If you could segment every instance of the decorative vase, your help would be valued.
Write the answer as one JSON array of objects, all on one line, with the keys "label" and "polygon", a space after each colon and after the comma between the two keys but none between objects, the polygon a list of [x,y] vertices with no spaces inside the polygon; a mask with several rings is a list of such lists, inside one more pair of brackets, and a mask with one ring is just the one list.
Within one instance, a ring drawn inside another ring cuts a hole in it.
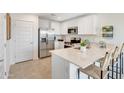
[{"label": "decorative vase", "polygon": [[80,49],[81,52],[85,52],[86,50],[86,46],[81,46]]}]

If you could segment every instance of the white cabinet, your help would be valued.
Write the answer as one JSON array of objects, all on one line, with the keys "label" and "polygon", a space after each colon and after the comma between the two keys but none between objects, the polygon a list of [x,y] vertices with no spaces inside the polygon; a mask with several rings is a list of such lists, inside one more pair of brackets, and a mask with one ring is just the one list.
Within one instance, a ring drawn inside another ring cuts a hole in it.
[{"label": "white cabinet", "polygon": [[52,29],[52,32],[53,30],[55,34],[59,35],[60,33],[60,23],[55,21],[51,21],[46,19],[39,19],[39,27],[42,29]]},{"label": "white cabinet", "polygon": [[55,34],[58,35],[60,34],[60,23],[58,22],[52,21],[51,23],[51,27]]},{"label": "white cabinet", "polygon": [[78,26],[78,19],[75,19],[68,21],[68,27],[71,27]]},{"label": "white cabinet", "polygon": [[68,28],[71,27],[78,26],[78,20],[77,19],[73,19],[73,20],[66,21],[61,23],[61,29],[60,27],[61,31],[61,34],[65,34],[64,35],[68,34]]},{"label": "white cabinet", "polygon": [[62,34],[64,35],[69,33],[67,33],[68,26],[68,22],[62,22],[60,27],[61,31],[61,35]]},{"label": "white cabinet", "polygon": [[63,49],[64,47],[64,41],[55,41],[55,49]]},{"label": "white cabinet", "polygon": [[[54,54],[52,54],[52,79],[78,79],[78,78],[77,74],[78,76],[77,70],[79,67],[73,64],[72,64],[68,61],[63,58],[58,56]],[[88,79],[88,75],[84,74],[85,73],[80,73],[80,78],[83,79]]]},{"label": "white cabinet", "polygon": [[52,79],[69,79],[69,62],[68,62],[64,59],[56,55],[52,54]]},{"label": "white cabinet", "polygon": [[83,17],[79,19],[78,23],[79,29],[78,30],[78,34],[91,35],[89,34],[93,35],[91,34],[96,34],[96,16],[95,15],[91,15],[89,16]]},{"label": "white cabinet", "polygon": [[68,34],[68,31],[67,31],[69,27],[78,26],[78,34],[87,35],[95,35],[96,33],[96,21],[97,23],[96,15],[90,15],[88,16],[82,17],[75,19],[74,19],[67,21],[61,23],[61,34]]}]

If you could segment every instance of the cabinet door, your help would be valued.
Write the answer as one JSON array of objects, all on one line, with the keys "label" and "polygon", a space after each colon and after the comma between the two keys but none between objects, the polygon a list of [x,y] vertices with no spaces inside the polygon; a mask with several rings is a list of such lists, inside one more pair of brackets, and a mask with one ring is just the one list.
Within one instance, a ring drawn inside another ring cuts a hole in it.
[{"label": "cabinet door", "polygon": [[85,22],[85,18],[80,18],[78,22],[78,34],[84,34],[85,28],[85,24],[86,26]]},{"label": "cabinet door", "polygon": [[95,23],[94,16],[90,16],[86,17],[84,21],[85,23],[85,27],[84,34],[95,34],[94,29],[95,29],[94,26]]},{"label": "cabinet door", "polygon": [[68,21],[68,27],[71,27],[78,26],[78,19],[75,19]]},{"label": "cabinet door", "polygon": [[70,27],[79,26],[78,23],[78,19],[75,19],[61,23],[61,34],[68,34],[68,28]]},{"label": "cabinet door", "polygon": [[56,55],[52,54],[52,79],[69,79],[69,62],[66,62],[68,61]]},{"label": "cabinet door", "polygon": [[85,34],[83,35],[87,34],[85,35],[92,34],[96,34],[96,30],[95,32],[96,26],[95,28],[96,24],[96,19],[95,15],[90,15],[92,16],[87,16],[83,18],[80,18],[79,23],[78,21],[79,27],[79,34]]},{"label": "cabinet door", "polygon": [[59,41],[55,41],[55,49],[63,49],[64,47],[64,42]]},{"label": "cabinet door", "polygon": [[59,35],[60,33],[60,23],[58,22],[51,22],[51,27],[55,34]]},{"label": "cabinet door", "polygon": [[68,26],[68,22],[65,22],[61,23],[61,28],[60,26],[61,32],[61,34],[69,34],[67,32]]}]

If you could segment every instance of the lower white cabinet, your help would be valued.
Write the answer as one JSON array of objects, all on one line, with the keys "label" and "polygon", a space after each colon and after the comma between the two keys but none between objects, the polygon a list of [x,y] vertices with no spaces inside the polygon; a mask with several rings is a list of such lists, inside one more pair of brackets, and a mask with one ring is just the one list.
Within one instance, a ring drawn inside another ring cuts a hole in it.
[{"label": "lower white cabinet", "polygon": [[56,55],[52,54],[52,79],[69,79],[69,63],[65,60],[62,58]]},{"label": "lower white cabinet", "polygon": [[[66,60],[65,59],[58,56],[54,54],[52,54],[52,79],[78,79],[78,75],[77,71],[79,67]],[[88,79],[88,76],[86,74],[82,73],[80,73],[80,79]]]},{"label": "lower white cabinet", "polygon": [[64,41],[55,41],[55,49],[63,49],[64,47]]}]

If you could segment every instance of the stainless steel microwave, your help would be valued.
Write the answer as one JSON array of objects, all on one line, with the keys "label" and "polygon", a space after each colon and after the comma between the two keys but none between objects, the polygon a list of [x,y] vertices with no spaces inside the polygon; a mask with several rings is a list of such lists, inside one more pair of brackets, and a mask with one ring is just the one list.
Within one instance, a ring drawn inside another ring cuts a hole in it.
[{"label": "stainless steel microwave", "polygon": [[78,27],[76,26],[74,27],[69,27],[68,30],[68,34],[78,34]]}]

